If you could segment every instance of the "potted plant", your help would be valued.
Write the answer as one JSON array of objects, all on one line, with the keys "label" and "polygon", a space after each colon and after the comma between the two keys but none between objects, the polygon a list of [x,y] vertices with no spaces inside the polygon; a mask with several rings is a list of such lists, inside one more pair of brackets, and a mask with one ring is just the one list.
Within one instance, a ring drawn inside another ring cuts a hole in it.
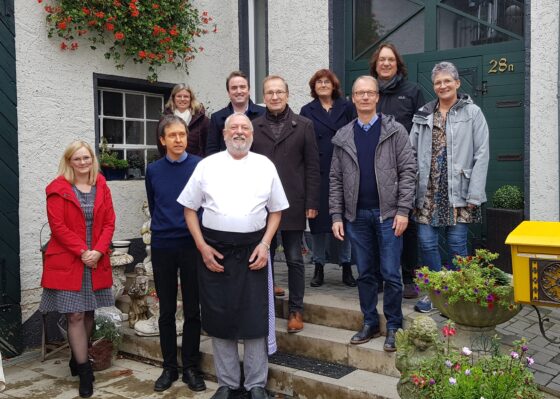
[{"label": "potted plant", "polygon": [[128,167],[127,176],[130,180],[130,178],[142,178],[142,172],[144,168],[144,159],[139,153],[135,152],[128,152]]},{"label": "potted plant", "polygon": [[95,318],[95,325],[92,337],[92,344],[89,350],[89,355],[92,362],[92,367],[94,371],[99,371],[104,370],[110,367],[114,356],[118,351],[119,346],[122,341],[122,335],[117,324],[108,315],[100,315]]},{"label": "potted plant", "polygon": [[431,271],[426,265],[417,271],[416,282],[419,288],[428,292],[434,306],[438,308],[442,314],[461,325],[475,327],[493,327],[510,319],[520,311],[521,305],[514,303],[512,281],[511,276],[494,266],[494,262],[500,255],[479,248],[473,256],[462,257],[458,256],[453,260],[453,266],[444,268],[440,271]]},{"label": "potted plant", "polygon": [[[452,323],[448,323],[442,330],[444,339],[438,338],[432,346],[434,352],[417,363],[406,363],[412,367],[400,367],[402,375],[398,385],[398,391],[401,398],[418,399],[436,399],[483,398],[487,399],[510,398],[537,399],[542,397],[535,382],[533,374],[529,367],[535,362],[528,354],[528,349],[525,338],[514,342],[514,349],[507,354],[500,354],[498,337],[494,337],[486,351],[477,352],[466,346],[455,350],[450,344],[450,339],[457,333]],[[408,337],[405,331],[400,330],[397,336],[397,357],[406,355],[414,344]]]},{"label": "potted plant", "polygon": [[109,150],[108,144],[106,138],[103,137],[100,147],[99,161],[103,174],[107,180],[124,180],[126,176],[126,171],[128,167],[128,161],[125,159],[119,159],[117,153]]},{"label": "potted plant", "polygon": [[524,199],[523,193],[519,187],[510,185],[503,185],[494,194],[492,198],[492,207],[486,208],[487,231],[486,240],[486,245],[489,250],[501,254],[496,262],[496,266],[508,273],[512,273],[512,269],[510,249],[505,243],[507,236],[523,221],[524,215],[523,213]]}]

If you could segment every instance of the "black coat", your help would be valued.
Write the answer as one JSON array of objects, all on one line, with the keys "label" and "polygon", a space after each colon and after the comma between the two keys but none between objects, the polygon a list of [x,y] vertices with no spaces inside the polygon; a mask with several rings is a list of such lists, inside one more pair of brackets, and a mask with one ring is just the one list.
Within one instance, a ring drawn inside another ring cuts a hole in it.
[{"label": "black coat", "polygon": [[421,90],[418,84],[411,82],[399,75],[393,83],[384,89],[380,89],[380,97],[377,106],[377,111],[387,115],[393,115],[396,121],[402,124],[406,129],[409,134],[412,126],[412,119],[416,111],[426,103]]},{"label": "black coat", "polygon": [[[199,111],[193,115],[188,125],[187,146],[186,150],[188,153],[203,157],[205,156],[205,143],[206,143],[210,125],[210,120],[206,116],[204,106]],[[166,152],[165,148],[161,143],[156,131],[156,142],[160,156],[161,157],[165,156]],[[174,113],[170,108],[166,108],[163,115],[173,115]]]},{"label": "black coat", "polygon": [[331,141],[338,129],[352,121],[355,115],[355,109],[352,103],[343,98],[339,98],[334,101],[330,113],[324,110],[319,100],[316,99],[302,107],[300,115],[310,119],[314,125],[315,135],[318,147],[320,164],[320,203],[318,218],[308,220],[312,234],[323,233],[330,233],[332,224],[331,218],[329,214],[329,175],[333,151],[333,145]]},{"label": "black coat", "polygon": [[[225,120],[234,112],[232,104],[230,102],[227,106],[212,114],[210,122],[210,127],[206,143],[206,155],[210,155],[226,149],[225,143],[223,137],[223,132],[225,124]],[[251,121],[265,113],[265,108],[255,104],[250,99],[246,114]]]},{"label": "black coat", "polygon": [[320,185],[319,174],[319,159],[313,124],[310,120],[293,113],[289,108],[286,123],[277,141],[264,114],[253,121],[254,131],[253,144],[251,150],[257,153],[267,156],[275,165],[281,181],[289,203],[289,208],[283,212],[279,230],[304,230],[306,226],[306,218],[305,213],[307,209],[319,210],[319,189]]}]

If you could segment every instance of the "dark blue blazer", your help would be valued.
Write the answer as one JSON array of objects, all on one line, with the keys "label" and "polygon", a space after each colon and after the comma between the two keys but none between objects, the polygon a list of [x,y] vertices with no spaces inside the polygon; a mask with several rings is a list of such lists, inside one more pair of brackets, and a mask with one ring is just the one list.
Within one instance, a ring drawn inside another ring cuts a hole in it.
[{"label": "dark blue blazer", "polygon": [[[227,117],[234,113],[231,101],[227,106],[212,114],[210,122],[210,128],[208,133],[205,152],[206,156],[219,152],[226,149],[225,143],[223,137],[223,131]],[[265,113],[265,108],[255,104],[250,100],[246,114],[250,120],[252,120]]]},{"label": "dark blue blazer", "polygon": [[347,124],[355,118],[356,112],[353,104],[344,98],[339,98],[334,101],[333,106],[330,112],[325,111],[318,98],[302,107],[299,114],[313,121],[320,160],[320,206],[317,218],[308,220],[312,234],[319,233],[327,233],[331,232],[332,222],[329,213],[329,175],[333,150],[333,146],[331,141],[338,129]]}]

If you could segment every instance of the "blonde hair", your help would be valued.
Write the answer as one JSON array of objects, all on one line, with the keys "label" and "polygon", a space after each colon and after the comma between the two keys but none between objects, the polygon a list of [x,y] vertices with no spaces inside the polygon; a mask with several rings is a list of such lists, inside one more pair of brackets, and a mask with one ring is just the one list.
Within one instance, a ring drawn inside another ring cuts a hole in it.
[{"label": "blonde hair", "polygon": [[72,184],[75,183],[75,177],[74,170],[71,165],[71,159],[75,152],[84,147],[89,152],[92,159],[92,167],[89,173],[88,184],[93,185],[95,184],[99,171],[99,164],[95,153],[89,143],[81,140],[75,140],[67,146],[59,163],[58,176],[64,176],[65,179]]},{"label": "blonde hair", "polygon": [[195,95],[193,91],[187,84],[182,83],[175,85],[167,102],[164,107],[172,110],[173,111],[177,110],[174,103],[175,95],[180,91],[185,90],[189,93],[190,97],[190,110],[193,115],[199,112],[202,108],[202,104],[197,101]]}]

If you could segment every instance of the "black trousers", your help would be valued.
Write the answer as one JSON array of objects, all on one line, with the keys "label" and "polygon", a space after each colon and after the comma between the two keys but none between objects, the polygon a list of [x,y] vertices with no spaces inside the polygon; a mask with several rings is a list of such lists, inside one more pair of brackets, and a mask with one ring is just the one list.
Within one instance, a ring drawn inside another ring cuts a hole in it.
[{"label": "black trousers", "polygon": [[199,352],[201,325],[198,284],[196,268],[197,248],[193,245],[192,247],[175,249],[160,249],[152,248],[152,261],[155,286],[160,305],[159,327],[160,331],[160,343],[163,359],[163,369],[177,369],[177,340],[175,319],[178,284],[177,274],[179,274],[181,291],[183,302],[184,325],[182,339],[182,360],[183,368],[199,367],[201,357]]},{"label": "black trousers", "polygon": [[[286,262],[288,268],[289,312],[303,312],[303,302],[305,286],[305,274],[302,251],[302,245],[303,231],[299,230],[287,230],[280,231]],[[271,258],[274,274],[274,260],[277,244],[276,234],[271,243]]]}]

